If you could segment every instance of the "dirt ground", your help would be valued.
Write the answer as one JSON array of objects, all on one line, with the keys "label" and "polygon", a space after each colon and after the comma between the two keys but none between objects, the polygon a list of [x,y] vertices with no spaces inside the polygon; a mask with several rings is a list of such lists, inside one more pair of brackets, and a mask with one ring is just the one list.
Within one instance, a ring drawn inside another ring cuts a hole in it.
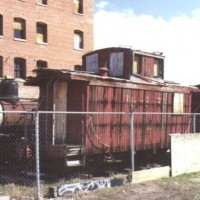
[{"label": "dirt ground", "polygon": [[200,172],[196,173],[183,175],[182,176],[174,177],[167,178],[154,181],[146,182],[138,184],[133,184],[127,183],[124,185],[119,187],[99,189],[94,191],[90,191],[86,193],[77,193],[67,197],[61,197],[57,198],[58,200],[62,199],[73,200],[144,200],[167,200],[165,199],[172,200],[200,200]]}]

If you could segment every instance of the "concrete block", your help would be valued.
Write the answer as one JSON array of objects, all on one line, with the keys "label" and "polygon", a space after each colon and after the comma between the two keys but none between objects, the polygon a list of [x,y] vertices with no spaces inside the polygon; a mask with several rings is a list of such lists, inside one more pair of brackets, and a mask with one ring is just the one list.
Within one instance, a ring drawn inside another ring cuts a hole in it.
[{"label": "concrete block", "polygon": [[187,173],[191,173],[200,171],[200,134],[198,133],[190,133],[188,134],[171,134],[171,154],[172,172],[172,176],[175,176]]},{"label": "concrete block", "polygon": [[136,171],[132,173],[132,183],[138,183],[148,181],[159,179],[166,177],[169,177],[170,175],[170,168],[169,166],[165,166],[165,167],[154,168],[138,171]]}]

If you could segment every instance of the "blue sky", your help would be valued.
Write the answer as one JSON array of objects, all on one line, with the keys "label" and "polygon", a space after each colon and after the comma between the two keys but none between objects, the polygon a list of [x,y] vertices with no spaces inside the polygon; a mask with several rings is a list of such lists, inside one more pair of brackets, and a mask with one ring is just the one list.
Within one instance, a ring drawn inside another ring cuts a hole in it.
[{"label": "blue sky", "polygon": [[99,0],[95,0],[95,11],[99,10],[98,9],[98,5],[103,2],[107,2],[107,6],[105,6],[106,11],[107,10],[118,11],[123,11],[131,8],[132,9],[134,10],[135,14],[139,15],[143,14],[147,14],[151,15],[155,17],[161,17],[167,20],[171,17],[183,15],[186,15],[191,16],[193,11],[194,10],[199,7],[200,9],[200,1],[198,0],[111,0],[105,1]]},{"label": "blue sky", "polygon": [[94,39],[95,49],[114,46],[125,46],[150,52],[157,51],[163,52],[165,56],[165,79],[167,80],[176,81],[183,84],[188,85],[200,84],[199,72],[200,66],[200,19],[200,0],[94,0],[95,4],[94,23]]}]

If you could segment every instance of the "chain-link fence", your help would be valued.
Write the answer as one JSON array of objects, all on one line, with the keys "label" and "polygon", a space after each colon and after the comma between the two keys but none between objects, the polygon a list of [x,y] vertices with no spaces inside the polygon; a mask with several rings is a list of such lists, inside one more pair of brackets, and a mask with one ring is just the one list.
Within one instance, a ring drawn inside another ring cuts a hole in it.
[{"label": "chain-link fence", "polygon": [[[183,114],[163,113],[125,113],[121,112],[117,113],[51,112],[33,111],[35,112],[0,112],[0,171],[1,175],[0,182],[1,187],[0,192],[3,194],[16,193],[12,195],[31,195],[36,198],[47,197],[49,192],[48,188],[57,184],[70,183],[79,180],[83,178],[88,179],[92,177],[104,177],[115,174],[121,174],[126,173],[127,168],[130,171],[139,170],[156,166],[170,165],[170,154],[167,154],[167,150],[170,149],[170,134],[175,133],[186,133],[197,132],[199,129],[199,115],[187,113]],[[27,194],[24,194],[23,187],[26,187]]]}]

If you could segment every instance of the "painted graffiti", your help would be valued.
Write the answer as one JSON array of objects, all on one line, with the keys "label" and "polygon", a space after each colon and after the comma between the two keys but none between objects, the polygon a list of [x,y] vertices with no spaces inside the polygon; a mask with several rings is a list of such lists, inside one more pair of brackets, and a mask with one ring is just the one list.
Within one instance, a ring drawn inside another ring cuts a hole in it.
[{"label": "painted graffiti", "polygon": [[80,183],[70,184],[66,184],[59,186],[58,187],[58,195],[60,196],[73,193],[81,191],[84,192],[94,190],[98,188],[98,189],[107,187],[111,187],[111,180],[107,179],[108,180],[95,180],[90,182]]}]

